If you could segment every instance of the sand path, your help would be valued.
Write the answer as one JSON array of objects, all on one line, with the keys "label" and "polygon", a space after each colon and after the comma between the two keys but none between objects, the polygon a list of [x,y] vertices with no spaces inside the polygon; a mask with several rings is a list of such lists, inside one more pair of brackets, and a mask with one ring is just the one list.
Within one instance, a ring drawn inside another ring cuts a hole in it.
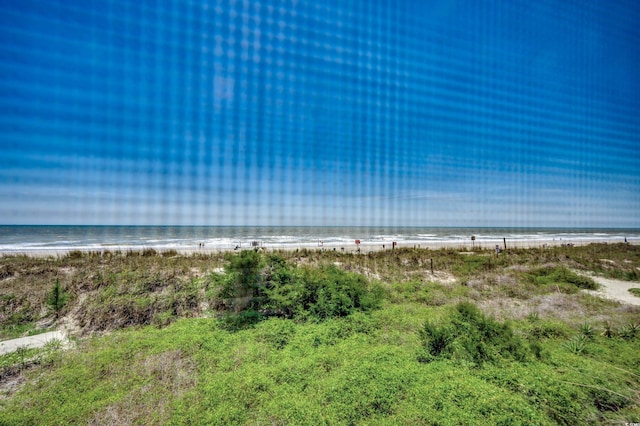
[{"label": "sand path", "polygon": [[595,276],[591,276],[592,279],[598,283],[601,287],[599,290],[585,290],[586,292],[595,296],[617,301],[623,303],[640,306],[640,297],[635,296],[628,291],[631,288],[640,288],[640,283],[636,282],[626,281],[611,279]]},{"label": "sand path", "polygon": [[66,340],[66,332],[59,330],[57,331],[49,332],[36,335],[3,341],[0,342],[0,355],[16,351],[19,347],[30,348],[37,348],[45,346],[49,342],[53,340],[59,340],[63,342]]}]

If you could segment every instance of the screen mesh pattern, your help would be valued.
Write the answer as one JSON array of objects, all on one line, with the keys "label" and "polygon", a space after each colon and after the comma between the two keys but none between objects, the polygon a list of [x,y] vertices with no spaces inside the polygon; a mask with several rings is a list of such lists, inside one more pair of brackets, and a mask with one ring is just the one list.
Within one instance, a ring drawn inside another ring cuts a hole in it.
[{"label": "screen mesh pattern", "polygon": [[223,225],[567,226],[640,226],[640,3],[636,1],[412,1],[406,0],[160,1],[46,1],[2,1],[0,17],[0,223]]}]

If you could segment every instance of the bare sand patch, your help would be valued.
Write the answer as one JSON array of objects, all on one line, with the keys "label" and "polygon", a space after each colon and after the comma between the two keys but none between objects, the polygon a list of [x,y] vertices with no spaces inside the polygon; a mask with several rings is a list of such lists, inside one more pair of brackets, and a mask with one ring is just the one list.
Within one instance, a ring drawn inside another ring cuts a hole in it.
[{"label": "bare sand patch", "polygon": [[444,285],[449,284],[453,284],[457,283],[457,280],[453,274],[443,271],[438,271],[436,270],[432,273],[429,271],[425,273],[425,278],[429,281],[433,282],[437,282]]},{"label": "bare sand patch", "polygon": [[601,286],[599,290],[582,290],[585,292],[592,295],[619,302],[632,305],[640,306],[640,298],[633,295],[629,292],[629,289],[634,288],[640,288],[640,283],[635,282],[618,280],[595,276],[590,277]]}]

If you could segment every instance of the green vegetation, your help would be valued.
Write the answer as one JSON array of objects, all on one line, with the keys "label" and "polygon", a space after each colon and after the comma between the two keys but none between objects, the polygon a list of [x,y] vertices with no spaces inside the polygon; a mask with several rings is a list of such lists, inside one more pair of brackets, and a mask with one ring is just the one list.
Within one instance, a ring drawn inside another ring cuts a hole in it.
[{"label": "green vegetation", "polygon": [[581,289],[586,289],[593,290],[597,289],[597,284],[591,278],[579,275],[571,271],[565,267],[546,267],[533,270],[524,275],[529,281],[537,286],[544,287],[555,286],[560,291],[568,293],[574,293]]},{"label": "green vegetation", "polygon": [[[140,253],[73,253],[66,257],[42,259],[17,256],[0,258],[0,328],[3,338],[36,329],[56,318],[55,309],[47,309],[56,281],[67,298],[59,311],[59,320],[79,326],[77,345],[72,349],[23,350],[0,356],[0,424],[335,424],[616,424],[640,421],[640,309],[600,299],[580,291],[596,285],[585,274],[612,272],[597,271],[609,258],[625,270],[640,266],[635,246],[620,245],[507,251],[498,256],[477,249],[470,255],[448,250],[398,250],[361,255],[301,250],[295,252],[222,254],[185,256],[148,250]],[[589,253],[596,253],[596,262],[588,261]]]},{"label": "green vegetation", "polygon": [[221,290],[222,304],[227,310],[224,321],[233,329],[254,324],[263,318],[274,316],[285,318],[323,320],[329,318],[346,316],[357,311],[367,311],[381,305],[383,294],[382,287],[368,282],[362,275],[343,271],[332,265],[312,268],[291,266],[279,255],[272,254],[263,259],[257,251],[246,251],[237,255],[227,256],[227,274],[217,275],[215,281]]},{"label": "green vegetation", "polygon": [[635,296],[640,297],[640,288],[631,288],[630,287],[629,292]]},{"label": "green vegetation", "polygon": [[499,362],[506,358],[521,361],[526,360],[529,350],[508,324],[501,324],[493,319],[481,313],[475,305],[465,302],[456,305],[455,310],[447,319],[444,324],[435,324],[430,321],[426,322],[420,334],[423,350],[418,360],[425,362],[441,359],[449,359],[466,364],[481,366],[486,362]]},{"label": "green vegetation", "polygon": [[60,285],[59,279],[56,279],[55,283],[49,296],[47,303],[54,312],[57,319],[60,313],[65,305],[66,304],[68,295]]}]

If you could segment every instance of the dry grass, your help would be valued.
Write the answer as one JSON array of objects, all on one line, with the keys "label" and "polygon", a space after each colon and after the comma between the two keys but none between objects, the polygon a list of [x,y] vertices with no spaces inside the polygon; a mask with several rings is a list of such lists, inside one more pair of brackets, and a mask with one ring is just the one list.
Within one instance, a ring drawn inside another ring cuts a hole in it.
[{"label": "dry grass", "polygon": [[[200,316],[219,306],[214,289],[210,288],[212,274],[222,272],[225,262],[224,253],[184,255],[147,250],[143,252],[72,253],[61,258],[33,258],[25,256],[0,256],[0,333],[0,338],[6,338],[10,324],[52,325],[53,320],[45,302],[54,282],[58,280],[69,295],[68,302],[61,312],[61,323],[68,325],[80,333],[102,332],[130,326],[152,324],[163,326],[180,317]],[[561,267],[581,272],[633,278],[640,265],[640,247],[625,245],[595,245],[586,247],[520,250],[508,250],[497,257],[489,251],[474,250],[463,254],[455,250],[402,249],[359,254],[312,250],[282,251],[276,253],[292,264],[312,266],[332,264],[347,271],[357,272],[372,280],[379,281],[390,290],[411,282],[423,283],[431,288],[416,287],[416,297],[410,298],[408,287],[397,300],[411,300],[438,306],[458,300],[472,299],[500,317],[520,318],[535,310],[542,314],[560,318],[584,315],[606,315],[599,302],[566,293],[570,288],[559,286],[537,286],[525,277],[539,269]],[[26,332],[17,326],[15,333]]]},{"label": "dry grass", "polygon": [[[196,298],[205,299],[204,290],[191,288],[194,281],[205,282],[207,277],[212,271],[221,267],[224,261],[220,255],[166,257],[159,253],[73,253],[61,258],[34,258],[23,256],[0,256],[0,322],[4,327],[0,331],[0,337],[6,336],[7,327],[28,323],[51,324],[46,320],[50,314],[45,301],[57,279],[69,296],[67,304],[61,312],[61,323],[78,324],[85,332],[107,330],[132,325],[147,324],[165,321],[158,318],[161,313],[171,311],[173,315],[194,316],[202,313],[199,308],[208,306],[207,300],[194,300],[193,293],[197,293]],[[151,303],[138,303],[145,297],[151,297]]]}]

